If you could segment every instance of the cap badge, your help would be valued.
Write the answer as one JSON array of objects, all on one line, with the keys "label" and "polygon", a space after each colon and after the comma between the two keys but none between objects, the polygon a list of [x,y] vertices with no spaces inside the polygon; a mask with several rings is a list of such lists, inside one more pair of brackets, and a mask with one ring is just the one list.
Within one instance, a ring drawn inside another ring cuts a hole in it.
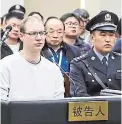
[{"label": "cap badge", "polygon": [[105,21],[111,21],[111,15],[110,14],[106,14],[105,17]]},{"label": "cap badge", "polygon": [[16,5],[15,7],[18,11],[20,9],[20,5]]}]

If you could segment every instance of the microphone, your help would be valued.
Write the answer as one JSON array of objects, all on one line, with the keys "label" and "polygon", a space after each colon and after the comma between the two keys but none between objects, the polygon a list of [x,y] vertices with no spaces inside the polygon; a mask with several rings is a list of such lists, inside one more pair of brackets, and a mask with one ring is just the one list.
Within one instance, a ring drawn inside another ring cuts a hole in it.
[{"label": "microphone", "polygon": [[[74,86],[74,92],[73,97],[76,93],[76,89],[77,91],[76,85],[72,78],[68,75],[69,74],[65,72],[63,68],[62,68],[54,61],[52,62],[56,64],[56,66],[58,66],[61,71],[69,78],[69,82],[72,82]],[[71,97],[71,93],[70,96],[68,97]],[[70,92],[70,91],[69,90],[69,92]]]},{"label": "microphone", "polygon": [[[72,78],[68,75],[68,72],[67,74],[63,68],[61,68],[54,60],[52,61],[55,65],[56,63],[56,67],[57,65],[58,67],[69,79],[69,82],[70,80],[73,84],[75,89],[74,92],[74,96],[76,93],[76,85]],[[43,51],[42,55],[46,58],[48,59],[49,58],[53,57],[53,55],[50,49],[48,47],[47,49]]]},{"label": "microphone", "polygon": [[8,36],[8,33],[12,30],[12,26],[7,26],[4,33],[2,38],[1,41],[2,42],[6,40]]}]

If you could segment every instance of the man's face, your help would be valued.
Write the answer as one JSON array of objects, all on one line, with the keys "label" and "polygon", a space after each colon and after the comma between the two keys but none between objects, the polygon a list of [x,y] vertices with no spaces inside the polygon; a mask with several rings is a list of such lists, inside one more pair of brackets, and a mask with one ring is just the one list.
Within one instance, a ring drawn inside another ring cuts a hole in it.
[{"label": "man's face", "polygon": [[13,18],[10,19],[6,21],[5,26],[5,27],[9,25],[12,26],[12,29],[9,33],[9,38],[17,40],[15,39],[18,39],[20,31],[20,26],[21,20],[13,17]]},{"label": "man's face", "polygon": [[77,37],[79,32],[79,24],[78,20],[74,17],[70,17],[66,19],[64,23],[65,25],[65,35],[69,36],[73,36]]},{"label": "man's face", "polygon": [[106,54],[112,51],[112,49],[114,45],[116,39],[115,34],[115,33],[104,31],[97,31],[97,30],[93,32],[91,36],[92,38],[92,42],[95,50],[98,52],[102,54]]},{"label": "man's face", "polygon": [[46,28],[46,33],[47,31],[46,38],[47,44],[50,46],[55,46],[56,47],[60,46],[61,42],[63,41],[64,29],[64,25],[63,24],[60,20],[56,19],[52,19],[48,21],[45,28]]},{"label": "man's face", "polygon": [[25,50],[26,49],[28,49],[34,52],[38,52],[43,48],[45,41],[45,32],[43,22],[38,20],[39,19],[33,18],[35,19],[29,20],[30,21],[26,22],[25,27],[25,33],[21,33],[21,39],[23,42]]}]

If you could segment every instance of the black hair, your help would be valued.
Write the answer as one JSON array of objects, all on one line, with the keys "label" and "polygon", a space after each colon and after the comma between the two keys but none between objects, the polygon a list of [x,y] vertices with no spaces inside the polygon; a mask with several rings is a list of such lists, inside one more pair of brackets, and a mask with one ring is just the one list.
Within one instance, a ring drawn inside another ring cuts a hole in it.
[{"label": "black hair", "polygon": [[5,21],[7,21],[12,18],[16,18],[21,20],[24,19],[24,14],[16,12],[12,12],[7,14],[6,15]]},{"label": "black hair", "polygon": [[87,10],[78,8],[79,9],[74,10],[72,13],[80,17],[82,21],[82,18],[87,19],[89,18],[89,14]]},{"label": "black hair", "polygon": [[63,22],[57,17],[53,16],[49,16],[51,17],[48,17],[44,24],[45,28],[49,20],[54,19],[60,20],[62,23],[64,27],[64,31],[65,30],[65,26]]},{"label": "black hair", "polygon": [[117,28],[117,32],[120,36],[121,34],[121,29],[122,17],[121,17],[118,23]]},{"label": "black hair", "polygon": [[70,17],[73,17],[77,19],[80,24],[80,17],[79,17],[76,15],[72,13],[67,13],[62,16],[60,18],[61,21],[64,22]]},{"label": "black hair", "polygon": [[36,14],[40,16],[42,21],[44,20],[44,18],[39,12],[33,11],[35,12],[31,12],[28,16],[32,16],[32,15]]}]

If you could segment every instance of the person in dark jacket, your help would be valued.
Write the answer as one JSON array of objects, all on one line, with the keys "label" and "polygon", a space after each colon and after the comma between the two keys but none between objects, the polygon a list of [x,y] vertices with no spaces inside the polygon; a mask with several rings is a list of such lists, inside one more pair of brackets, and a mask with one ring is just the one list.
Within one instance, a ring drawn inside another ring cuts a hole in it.
[{"label": "person in dark jacket", "polygon": [[115,44],[113,50],[114,52],[121,53],[121,42],[122,38],[121,29],[121,25],[122,19],[121,17],[117,26],[117,31],[116,31],[118,36]]},{"label": "person in dark jacket", "polygon": [[73,58],[80,56],[80,52],[79,48],[76,47],[63,42],[64,28],[65,28],[64,25],[61,20],[60,20],[56,17],[49,17],[45,23],[46,35],[46,42],[41,54],[51,61],[55,63],[62,69],[63,69],[62,73],[67,72],[69,72],[69,64],[72,59],[73,61]]},{"label": "person in dark jacket", "polygon": [[[113,13],[108,11],[103,11],[105,12],[101,12],[90,20],[86,26],[86,29],[90,31],[93,45],[93,49],[87,53],[86,54],[74,59],[71,63],[70,66],[70,78],[72,79],[70,82],[70,92],[71,96],[77,97],[88,96],[96,96],[100,95],[101,90],[108,88],[115,90],[121,90],[121,57],[118,53],[114,53],[112,50],[113,47],[116,39],[115,33],[117,24],[118,24],[118,19],[117,15]],[[100,79],[101,81],[98,80]]]},{"label": "person in dark jacket", "polygon": [[8,37],[3,43],[2,41],[1,50],[1,59],[18,51],[22,49],[22,43],[19,38],[20,26],[20,24],[22,20],[24,17],[25,16],[21,13],[13,12],[9,13],[6,15],[5,23],[5,27],[10,26],[12,27],[12,30],[9,32]]},{"label": "person in dark jacket", "polygon": [[121,53],[121,47],[122,49],[121,44],[121,38],[118,38],[116,41],[115,45],[113,49],[114,52]]},{"label": "person in dark jacket", "polygon": [[72,12],[79,17],[80,17],[80,24],[79,33],[80,39],[81,37],[84,41],[86,43],[91,45],[90,40],[90,32],[85,29],[87,28],[85,28],[87,23],[89,22],[89,18],[90,16],[87,10],[79,8],[76,9]]},{"label": "person in dark jacket", "polygon": [[72,13],[67,13],[65,14],[60,18],[63,23],[64,23],[65,27],[65,32],[63,37],[63,41],[69,44],[74,45],[78,47],[79,47],[79,48],[81,52],[81,54],[85,54],[87,52],[91,49],[90,45],[85,43],[82,38],[79,37],[80,20],[80,18],[76,15]]}]

